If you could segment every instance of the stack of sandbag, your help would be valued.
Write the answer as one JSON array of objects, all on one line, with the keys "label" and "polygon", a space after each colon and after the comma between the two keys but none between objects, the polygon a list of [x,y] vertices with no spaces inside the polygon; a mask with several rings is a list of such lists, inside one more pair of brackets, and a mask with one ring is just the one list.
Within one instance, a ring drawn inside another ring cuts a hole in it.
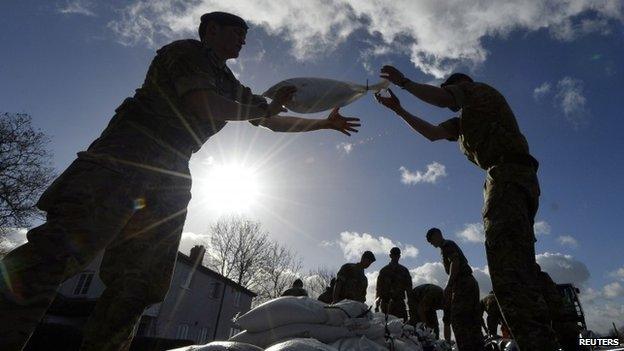
[{"label": "stack of sandbag", "polygon": [[[307,297],[296,297],[288,296],[274,299],[264,303],[244,314],[235,318],[235,322],[243,331],[230,338],[230,347],[254,347],[249,349],[214,349],[214,351],[254,351],[260,350],[273,351],[288,351],[293,350],[312,351],[450,351],[450,346],[436,339],[432,331],[421,324],[416,327],[404,324],[403,320],[391,315],[370,312],[370,307],[363,303],[349,300],[344,300],[338,303],[329,305]],[[201,347],[190,348],[181,350],[213,351],[209,346],[216,347],[215,342]]]},{"label": "stack of sandbag", "polygon": [[196,345],[179,348],[171,350],[169,351],[262,351],[264,350],[256,346],[244,343],[225,341],[218,341],[203,345]]},{"label": "stack of sandbag", "polygon": [[347,319],[367,311],[368,307],[364,304],[355,302],[351,303],[343,303],[334,309],[326,309],[327,305],[317,300],[306,297],[300,297],[286,296],[267,301],[241,316],[235,319],[235,323],[239,325],[244,331],[233,336],[230,340],[252,344],[264,348],[281,341],[298,338],[312,338],[327,344],[337,340],[355,335],[356,326],[350,328],[344,325]]}]

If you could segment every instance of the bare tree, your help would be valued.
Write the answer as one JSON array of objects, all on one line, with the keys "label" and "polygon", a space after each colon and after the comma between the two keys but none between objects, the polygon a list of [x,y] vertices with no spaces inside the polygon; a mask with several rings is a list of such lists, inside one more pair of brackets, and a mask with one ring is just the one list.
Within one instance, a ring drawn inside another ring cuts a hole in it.
[{"label": "bare tree", "polygon": [[291,285],[301,269],[302,263],[294,252],[269,238],[268,234],[262,228],[260,223],[241,217],[235,216],[220,219],[209,227],[209,240],[203,244],[208,248],[205,263],[209,267],[224,276],[257,293],[258,297],[254,301],[254,305],[279,296]]},{"label": "bare tree", "polygon": [[330,286],[331,279],[336,277],[336,271],[325,267],[320,267],[309,271],[305,278],[305,285],[310,297],[317,297],[325,291],[326,287]]},{"label": "bare tree", "polygon": [[[40,214],[35,205],[40,194],[54,177],[51,165],[51,153],[47,150],[48,139],[42,132],[34,129],[31,123],[31,117],[26,114],[19,114],[1,113],[0,118],[0,228],[15,227],[27,227],[32,219]],[[5,238],[0,237],[0,243],[6,243]]]},{"label": "bare tree", "polygon": [[276,242],[271,242],[268,248],[265,260],[260,270],[257,274],[258,281],[258,297],[255,303],[261,303],[262,301],[278,297],[293,283],[302,267],[301,259],[297,257],[294,252]]},{"label": "bare tree", "polygon": [[208,243],[208,266],[222,275],[248,288],[252,288],[255,282],[254,275],[262,266],[266,259],[270,245],[268,234],[263,231],[260,223],[241,217],[230,217],[219,220],[209,227],[210,238]]}]

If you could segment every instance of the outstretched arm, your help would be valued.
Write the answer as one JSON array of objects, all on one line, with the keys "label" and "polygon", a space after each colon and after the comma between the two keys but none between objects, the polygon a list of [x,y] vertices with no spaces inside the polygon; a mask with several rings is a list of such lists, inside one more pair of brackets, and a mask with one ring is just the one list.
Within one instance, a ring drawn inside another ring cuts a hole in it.
[{"label": "outstretched arm", "polygon": [[432,85],[413,82],[404,76],[399,70],[392,66],[387,65],[382,67],[381,72],[381,77],[389,80],[393,83],[403,88],[419,99],[427,103],[444,108],[455,107],[455,100],[451,94],[444,89]]},{"label": "outstretched arm", "polygon": [[208,118],[218,120],[242,121],[274,116],[281,112],[287,111],[282,106],[291,99],[296,90],[294,87],[282,87],[276,94],[275,98],[269,105],[261,104],[256,105],[244,104],[234,101],[222,96],[211,90],[195,90],[188,93],[183,96],[183,102],[186,109],[193,114],[201,118]]},{"label": "outstretched arm", "polygon": [[438,125],[434,125],[418,117],[411,114],[402,107],[399,100],[389,88],[390,97],[382,97],[379,93],[375,94],[375,97],[378,102],[393,111],[398,115],[414,130],[429,140],[434,141],[442,139],[452,139],[456,137],[446,129]]},{"label": "outstretched arm", "polygon": [[352,133],[358,132],[357,127],[360,127],[359,118],[345,117],[340,114],[338,108],[335,108],[326,119],[312,119],[289,116],[278,116],[270,118],[264,118],[257,121],[252,121],[253,124],[262,126],[276,132],[305,132],[324,129],[331,129],[336,130],[348,136]]}]

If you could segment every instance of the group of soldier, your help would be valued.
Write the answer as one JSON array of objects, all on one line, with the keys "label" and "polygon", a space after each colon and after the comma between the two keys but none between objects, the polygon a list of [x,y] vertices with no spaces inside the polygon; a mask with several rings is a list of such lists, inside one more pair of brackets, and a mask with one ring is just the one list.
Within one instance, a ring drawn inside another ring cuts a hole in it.
[{"label": "group of soldier", "polygon": [[[359,119],[342,116],[336,107],[324,120],[280,115],[297,90],[293,86],[280,89],[270,103],[240,83],[227,66],[225,61],[238,57],[249,27],[242,18],[222,11],[203,14],[198,30],[199,39],[178,40],[159,49],[149,68],[143,85],[120,105],[105,130],[45,191],[36,205],[46,213],[46,222],[28,231],[28,242],[9,253],[0,263],[0,350],[21,350],[54,299],[58,285],[81,270],[104,250],[100,276],[106,287],[83,331],[82,350],[127,350],[132,340],[134,327],[145,308],[162,300],[168,290],[190,198],[191,179],[188,159],[211,137],[232,121],[244,121],[278,132],[307,132],[319,130],[334,130],[350,136],[360,126]],[[549,312],[548,297],[539,286],[540,279],[535,267],[535,239],[533,227],[540,191],[537,176],[538,163],[530,154],[528,145],[505,98],[496,89],[460,73],[451,74],[439,87],[410,80],[393,66],[383,66],[380,75],[423,102],[460,113],[436,126],[406,111],[391,89],[389,98],[376,93],[377,101],[398,115],[415,131],[431,141],[442,140],[457,141],[468,160],[486,172],[483,215],[487,260],[493,288],[502,318],[522,351],[554,351],[559,347]],[[449,282],[443,291],[444,301],[450,301],[449,317],[461,351],[469,350],[478,343],[476,320],[472,313],[477,310],[478,288],[465,257],[454,243],[444,240],[440,231],[432,229],[427,234],[427,240],[442,251]],[[343,298],[364,299],[366,288],[364,271],[374,260],[374,256],[366,252],[360,263],[342,266],[331,293],[332,301]],[[381,309],[400,314],[397,293],[388,287],[387,272],[401,271],[396,250],[378,285]],[[418,292],[428,304],[439,303],[439,296],[427,298],[427,291],[440,290],[430,286]],[[431,319],[423,307],[414,318]]]},{"label": "group of soldier", "polygon": [[[512,335],[504,319],[494,292],[490,291],[484,298],[480,300],[479,285],[472,273],[472,269],[462,251],[454,241],[445,239],[440,229],[432,227],[426,234],[427,241],[435,247],[440,248],[443,266],[449,278],[445,288],[429,283],[422,284],[414,287],[410,270],[399,263],[402,251],[397,247],[392,248],[389,254],[390,262],[379,271],[376,284],[375,310],[397,317],[414,326],[420,323],[433,330],[436,338],[440,338],[440,332],[437,311],[443,311],[444,339],[450,342],[452,329],[459,350],[483,350],[486,337],[500,337],[511,340]],[[328,304],[348,299],[365,303],[369,283],[364,271],[377,259],[371,251],[364,251],[359,262],[344,264],[338,272],[336,278],[332,278],[329,286],[318,296],[318,300]],[[576,341],[579,330],[573,323],[566,322],[564,316],[563,299],[551,277],[536,264],[540,288],[546,299],[549,310],[550,323],[556,332],[557,337],[564,351],[577,350]],[[291,287],[284,292],[281,296],[308,296],[301,279],[296,279]]]}]

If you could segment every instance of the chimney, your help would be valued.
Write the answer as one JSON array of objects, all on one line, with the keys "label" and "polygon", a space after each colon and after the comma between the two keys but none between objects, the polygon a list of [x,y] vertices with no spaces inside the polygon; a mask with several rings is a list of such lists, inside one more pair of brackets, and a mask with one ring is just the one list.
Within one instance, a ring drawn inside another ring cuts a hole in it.
[{"label": "chimney", "polygon": [[205,253],[205,247],[202,245],[195,245],[190,251],[190,258],[194,265],[195,266],[203,265],[202,264]]}]

